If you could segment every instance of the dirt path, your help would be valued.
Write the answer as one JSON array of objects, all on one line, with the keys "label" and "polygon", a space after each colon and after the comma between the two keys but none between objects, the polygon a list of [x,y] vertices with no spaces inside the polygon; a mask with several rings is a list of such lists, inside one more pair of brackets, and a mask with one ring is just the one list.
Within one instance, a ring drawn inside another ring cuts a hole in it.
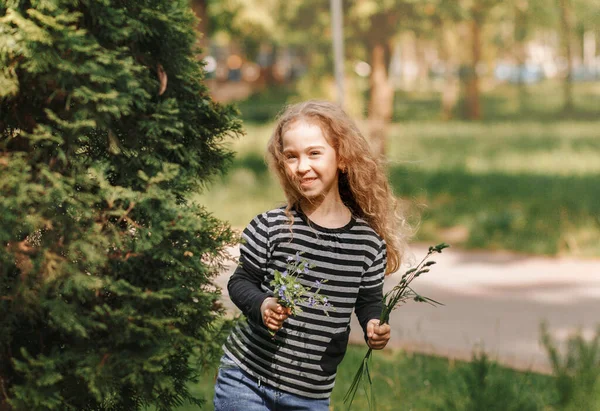
[{"label": "dirt path", "polygon": [[[556,340],[562,341],[578,330],[591,337],[600,323],[600,260],[583,260],[522,256],[509,253],[469,252],[450,248],[434,258],[438,262],[431,271],[414,281],[416,292],[444,303],[444,307],[434,307],[421,303],[409,303],[391,314],[392,338],[388,347],[441,355],[459,359],[469,359],[474,349],[480,347],[501,363],[522,369],[550,370],[545,351],[539,342],[541,321],[545,321]],[[358,322],[354,319],[351,337],[352,342],[365,344]],[[426,254],[426,246],[415,245],[411,251],[417,259]],[[386,288],[392,288],[399,280],[401,275],[395,274],[386,279]],[[218,278],[218,283],[224,286],[233,266]]]}]

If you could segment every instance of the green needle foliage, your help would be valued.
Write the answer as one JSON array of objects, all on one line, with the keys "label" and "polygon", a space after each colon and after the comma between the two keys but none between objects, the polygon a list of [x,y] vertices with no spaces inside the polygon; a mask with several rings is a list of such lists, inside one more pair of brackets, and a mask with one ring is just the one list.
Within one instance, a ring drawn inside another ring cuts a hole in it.
[{"label": "green needle foliage", "polygon": [[212,102],[203,83],[203,70],[196,51],[195,19],[186,0],[5,0],[0,3],[0,410],[135,410],[151,406],[167,411],[185,402],[201,404],[186,388],[197,378],[198,361],[209,361],[218,354],[224,329],[218,291],[211,281],[226,258],[225,248],[237,240],[230,229],[187,198],[200,190],[212,176],[221,172],[232,155],[222,146],[223,138],[241,133],[236,111]]}]

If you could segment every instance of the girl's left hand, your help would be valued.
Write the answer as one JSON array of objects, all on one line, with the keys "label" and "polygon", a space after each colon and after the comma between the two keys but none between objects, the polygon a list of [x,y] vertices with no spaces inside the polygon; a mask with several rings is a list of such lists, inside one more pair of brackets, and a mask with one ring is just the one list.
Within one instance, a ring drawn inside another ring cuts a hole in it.
[{"label": "girl's left hand", "polygon": [[389,324],[385,324],[381,325],[379,319],[371,319],[367,324],[367,336],[368,338],[367,343],[370,348],[377,350],[383,349],[387,344],[389,340],[391,335],[390,331],[391,331]]}]

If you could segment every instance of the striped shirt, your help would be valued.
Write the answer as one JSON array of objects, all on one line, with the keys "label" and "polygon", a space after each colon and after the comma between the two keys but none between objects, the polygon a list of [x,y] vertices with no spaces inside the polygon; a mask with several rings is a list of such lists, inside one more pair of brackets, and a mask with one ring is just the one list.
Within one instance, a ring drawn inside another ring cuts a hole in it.
[{"label": "striped shirt", "polygon": [[[312,222],[300,210],[292,210],[294,221],[291,229],[283,207],[257,215],[243,232],[243,241],[240,247],[240,263],[228,284],[229,296],[246,317],[247,321],[239,323],[232,331],[223,348],[226,353],[246,372],[261,382],[286,392],[317,399],[329,398],[334,385],[337,368],[345,353],[350,332],[351,313],[355,311],[364,332],[368,321],[380,316],[384,275],[387,261],[385,243],[363,219],[353,217],[346,226],[334,229],[322,227]],[[321,287],[320,294],[326,296],[333,307],[324,312],[322,308],[301,304],[302,312],[288,318],[273,338],[262,322],[260,307],[265,298],[274,294],[270,283],[273,279],[275,270],[282,272],[286,269],[287,258],[298,253],[314,266],[298,280],[315,293],[315,281],[327,280]]]}]

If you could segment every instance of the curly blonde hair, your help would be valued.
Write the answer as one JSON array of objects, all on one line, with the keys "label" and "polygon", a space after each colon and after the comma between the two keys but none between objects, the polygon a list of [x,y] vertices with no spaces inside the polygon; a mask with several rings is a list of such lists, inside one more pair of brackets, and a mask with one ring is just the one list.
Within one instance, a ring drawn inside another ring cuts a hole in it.
[{"label": "curly blonde hair", "polygon": [[339,163],[347,166],[339,175],[339,189],[342,200],[354,215],[363,219],[385,240],[387,248],[387,261],[386,274],[393,273],[400,268],[410,230],[407,220],[400,212],[397,199],[393,195],[384,171],[376,157],[372,154],[369,144],[351,118],[337,105],[330,102],[313,100],[286,107],[279,117],[274,131],[268,143],[267,157],[270,168],[278,176],[287,199],[286,214],[291,218],[291,210],[303,197],[294,183],[288,176],[282,150],[284,133],[299,119],[319,126],[330,144],[336,151]]}]

